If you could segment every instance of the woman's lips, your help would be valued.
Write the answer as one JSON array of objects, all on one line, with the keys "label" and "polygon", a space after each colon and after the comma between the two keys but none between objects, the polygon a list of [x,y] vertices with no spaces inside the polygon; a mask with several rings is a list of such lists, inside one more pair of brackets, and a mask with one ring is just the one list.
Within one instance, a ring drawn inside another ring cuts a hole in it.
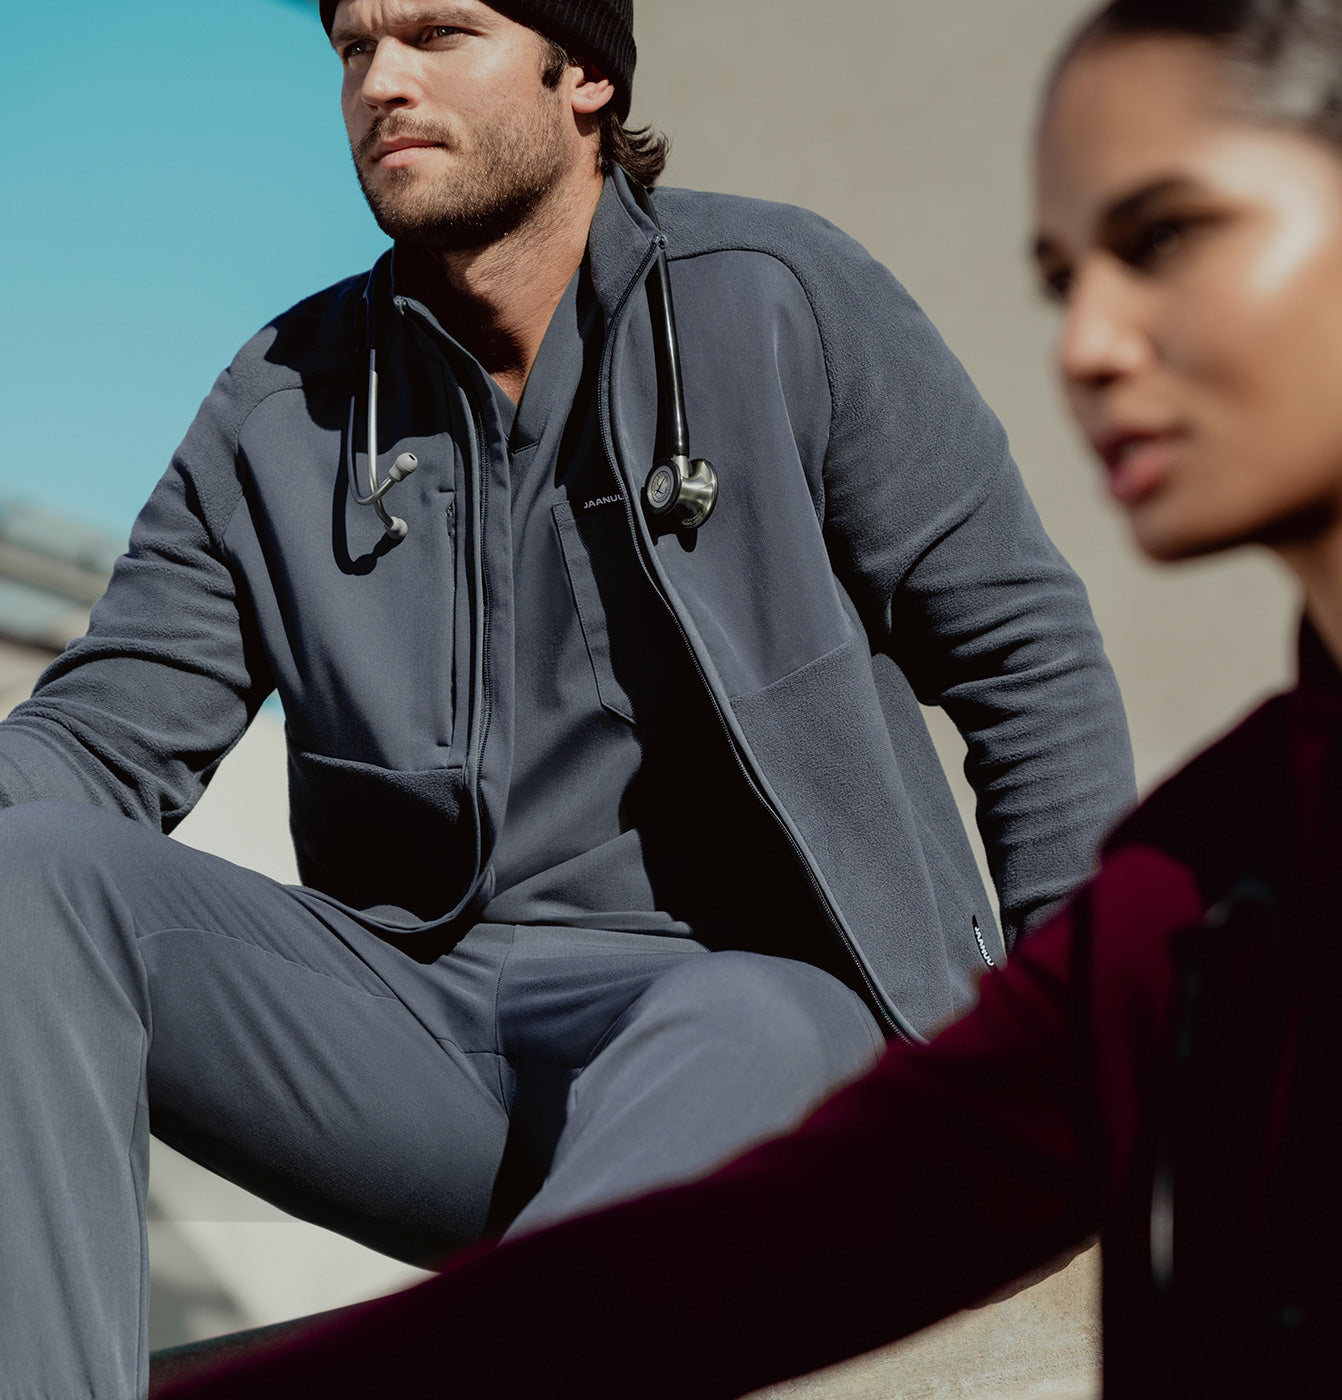
[{"label": "woman's lips", "polygon": [[1147,497],[1164,483],[1171,470],[1181,442],[1181,433],[1169,431],[1152,433],[1132,432],[1113,434],[1095,446],[1106,466],[1108,492],[1120,504],[1133,504]]}]

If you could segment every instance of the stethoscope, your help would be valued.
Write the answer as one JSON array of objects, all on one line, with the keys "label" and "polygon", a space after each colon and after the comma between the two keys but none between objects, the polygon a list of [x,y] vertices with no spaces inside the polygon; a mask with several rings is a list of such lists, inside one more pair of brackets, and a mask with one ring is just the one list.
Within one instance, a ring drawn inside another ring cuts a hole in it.
[{"label": "stethoscope", "polygon": [[[710,461],[690,457],[688,426],[665,239],[648,192],[631,179],[629,184],[635,200],[657,228],[657,257],[646,283],[652,327],[658,387],[658,422],[653,465],[642,490],[643,507],[653,523],[675,529],[698,529],[714,510],[718,493],[718,476]],[[387,538],[399,542],[407,533],[406,521],[389,513],[382,501],[391,488],[409,476],[419,465],[414,452],[399,453],[383,479],[378,466],[378,378],[374,307],[374,283],[380,263],[370,272],[363,291],[363,319],[367,366],[366,409],[366,492],[359,494],[354,444],[357,392],[351,394],[346,452],[350,494],[358,504],[375,508]]]},{"label": "stethoscope", "polygon": [[645,509],[655,522],[667,522],[672,528],[697,529],[707,520],[715,506],[719,489],[717,473],[709,460],[690,458],[688,426],[665,239],[650,196],[642,186],[631,179],[630,187],[635,199],[658,230],[656,262],[648,277],[647,292],[652,325],[658,385],[658,424],[653,466],[641,492]]}]

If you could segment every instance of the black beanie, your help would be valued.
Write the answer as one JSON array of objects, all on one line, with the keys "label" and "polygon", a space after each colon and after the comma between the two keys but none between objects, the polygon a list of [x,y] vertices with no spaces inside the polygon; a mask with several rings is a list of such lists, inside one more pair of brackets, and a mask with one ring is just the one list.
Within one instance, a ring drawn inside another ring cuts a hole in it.
[{"label": "black beanie", "polygon": [[[574,57],[591,59],[615,86],[614,109],[622,122],[629,114],[636,50],[633,32],[632,0],[487,0],[490,6],[560,44]],[[329,36],[338,0],[320,0],[321,19]]]}]

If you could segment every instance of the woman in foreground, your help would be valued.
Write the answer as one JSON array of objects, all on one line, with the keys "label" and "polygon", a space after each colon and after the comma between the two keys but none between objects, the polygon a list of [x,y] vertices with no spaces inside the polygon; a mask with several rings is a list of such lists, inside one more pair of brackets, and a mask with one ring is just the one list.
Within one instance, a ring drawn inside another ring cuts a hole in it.
[{"label": "woman in foreground", "polygon": [[1063,312],[1058,361],[1070,404],[1146,554],[1167,561],[1255,542],[1274,551],[1300,581],[1304,608],[1298,689],[1271,702],[1155,794],[1111,839],[1100,875],[984,985],[979,1007],[925,1048],[899,1048],[800,1127],[704,1180],[456,1260],[440,1278],[170,1394],[174,1396],[566,1396],[690,1400],[730,1397],[876,1347],[980,1298],[1099,1228],[1103,1237],[1106,1397],[1336,1394],[1326,1333],[1342,1300],[1339,1181],[1342,1029],[1332,957],[1342,929],[1342,123],[1342,0],[1117,0],[1069,48],[1047,96],[1038,142],[1037,263]]}]

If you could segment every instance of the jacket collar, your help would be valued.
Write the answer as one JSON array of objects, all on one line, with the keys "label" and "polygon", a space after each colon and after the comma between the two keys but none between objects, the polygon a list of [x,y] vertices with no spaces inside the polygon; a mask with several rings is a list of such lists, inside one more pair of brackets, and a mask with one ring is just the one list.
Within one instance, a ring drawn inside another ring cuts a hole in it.
[{"label": "jacket collar", "polygon": [[[639,280],[660,233],[636,203],[623,170],[617,168],[606,179],[589,231],[587,250],[593,289],[608,324],[614,319]],[[446,333],[411,291],[412,280],[407,263],[414,253],[398,246],[380,257],[369,276],[368,293],[380,312],[383,307],[400,311],[410,308],[434,325],[442,335]]]},{"label": "jacket collar", "polygon": [[634,201],[625,172],[617,167],[607,178],[589,231],[588,250],[593,288],[609,324],[616,316],[643,272],[660,235],[653,223]]}]

